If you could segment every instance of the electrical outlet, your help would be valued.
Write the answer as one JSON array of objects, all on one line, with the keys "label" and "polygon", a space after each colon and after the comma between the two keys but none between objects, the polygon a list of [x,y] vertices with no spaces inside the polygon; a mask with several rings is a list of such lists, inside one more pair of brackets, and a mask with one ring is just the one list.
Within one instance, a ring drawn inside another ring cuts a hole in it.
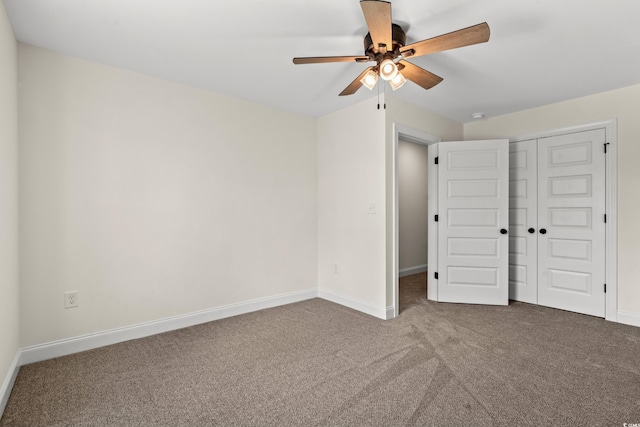
[{"label": "electrical outlet", "polygon": [[64,305],[65,309],[70,308],[78,307],[78,291],[72,291],[68,292],[64,292]]}]

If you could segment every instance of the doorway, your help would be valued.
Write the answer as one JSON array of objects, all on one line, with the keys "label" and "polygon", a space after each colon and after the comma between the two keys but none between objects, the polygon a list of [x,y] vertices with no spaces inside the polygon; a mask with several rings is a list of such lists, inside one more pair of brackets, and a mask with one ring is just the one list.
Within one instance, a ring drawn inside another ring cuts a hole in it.
[{"label": "doorway", "polygon": [[[401,274],[400,262],[399,201],[399,146],[401,141],[405,144],[411,144],[426,148],[430,145],[441,141],[441,137],[402,125],[393,124],[394,145],[393,172],[394,179],[393,204],[392,221],[394,228],[392,243],[393,263],[392,273],[393,309],[393,317],[397,317],[399,313],[399,287],[400,275],[403,274],[409,275],[415,272],[422,274],[428,267],[428,259],[422,264],[416,264],[418,258],[413,258],[405,259],[406,264],[403,264],[404,270]],[[430,190],[433,185],[431,178],[432,170],[428,168],[426,172],[429,176],[427,185],[429,186],[425,195],[427,207],[432,201],[433,194]],[[427,163],[434,161],[428,154]],[[425,257],[427,254],[427,250],[425,247],[424,251]],[[427,217],[427,212],[422,213]],[[427,232],[427,238],[431,239]],[[408,146],[410,149],[415,147]]]},{"label": "doorway", "polygon": [[398,143],[398,220],[399,242],[399,297],[400,311],[421,297],[426,297],[427,272],[428,198],[428,174],[429,162],[427,145],[409,141],[401,137]]}]

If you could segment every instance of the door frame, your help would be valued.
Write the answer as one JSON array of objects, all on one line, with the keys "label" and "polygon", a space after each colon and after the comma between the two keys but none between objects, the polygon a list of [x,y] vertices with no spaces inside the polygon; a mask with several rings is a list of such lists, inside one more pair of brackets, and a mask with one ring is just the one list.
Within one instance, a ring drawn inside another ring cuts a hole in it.
[{"label": "door frame", "polygon": [[[393,168],[392,174],[393,178],[392,194],[393,200],[393,209],[391,214],[393,227],[392,244],[392,257],[391,274],[393,294],[393,312],[391,318],[397,317],[399,313],[399,220],[398,213],[399,209],[398,186],[398,145],[400,139],[421,145],[426,146],[436,143],[441,142],[441,137],[427,132],[416,129],[397,123],[393,123],[393,158],[392,162]],[[428,168],[428,202],[430,206],[432,202],[432,185],[434,179],[435,168]],[[432,257],[429,253],[429,260],[427,266],[427,270]],[[431,232],[429,232],[428,239],[431,239]],[[431,162],[431,156],[429,160]]]},{"label": "door frame", "polygon": [[598,129],[604,129],[607,146],[607,155],[605,159],[605,177],[606,181],[605,200],[607,219],[605,226],[605,277],[606,283],[605,306],[605,320],[617,322],[617,225],[618,221],[617,204],[617,117],[601,121],[521,135],[509,139],[510,143],[532,139],[536,139]]}]

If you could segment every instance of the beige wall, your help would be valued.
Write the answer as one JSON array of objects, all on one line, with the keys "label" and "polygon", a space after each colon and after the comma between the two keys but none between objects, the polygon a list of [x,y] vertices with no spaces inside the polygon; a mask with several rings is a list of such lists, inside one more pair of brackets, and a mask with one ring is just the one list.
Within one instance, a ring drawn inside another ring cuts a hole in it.
[{"label": "beige wall", "polygon": [[[0,393],[3,389],[3,385],[12,373],[10,369],[19,347],[19,298],[18,275],[18,227],[17,164],[18,160],[17,71],[16,40],[5,10],[4,4],[0,1]],[[2,402],[0,402],[0,416],[3,409]]]},{"label": "beige wall", "polygon": [[[426,109],[420,107],[390,95],[386,96],[386,104],[387,142],[393,142],[393,124],[400,125],[440,137],[444,141],[458,141],[463,139],[463,124]],[[391,143],[389,149],[393,148]]]},{"label": "beige wall", "polygon": [[469,123],[464,126],[464,135],[466,140],[511,137],[595,122],[617,117],[618,131],[618,295],[618,310],[636,316],[640,316],[640,223],[640,199],[638,191],[640,187],[640,168],[637,164],[640,160],[640,85],[630,87],[511,114],[476,122]]},{"label": "beige wall", "polygon": [[427,146],[401,140],[398,144],[398,223],[399,245],[399,267],[400,271],[422,266],[427,263],[427,237],[428,219],[427,215],[428,177],[428,150]]},{"label": "beige wall", "polygon": [[[123,70],[86,61],[19,43],[19,96],[20,164],[21,346],[26,346],[134,324],[317,287],[317,221],[316,120]],[[63,309],[63,291],[79,290],[79,308]]]},{"label": "beige wall", "polygon": [[[318,124],[318,239],[319,243],[318,276],[319,290],[347,299],[352,305],[362,303],[358,307],[381,317],[385,307],[385,111],[377,109],[377,99],[371,99],[320,118]],[[375,204],[376,214],[369,213],[370,204]]]}]

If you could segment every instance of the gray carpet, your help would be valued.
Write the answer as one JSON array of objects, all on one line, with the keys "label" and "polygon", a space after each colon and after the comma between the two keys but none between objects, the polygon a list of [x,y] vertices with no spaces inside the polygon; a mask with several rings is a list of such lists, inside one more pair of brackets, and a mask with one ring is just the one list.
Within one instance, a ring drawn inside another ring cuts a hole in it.
[{"label": "gray carpet", "polygon": [[640,423],[640,329],[586,316],[520,303],[496,307],[430,303],[425,298],[425,274],[405,278],[401,286],[401,311],[398,319],[382,321],[321,299],[315,299],[205,324],[22,367],[1,421],[0,426],[449,426],[621,426],[625,423]]}]

